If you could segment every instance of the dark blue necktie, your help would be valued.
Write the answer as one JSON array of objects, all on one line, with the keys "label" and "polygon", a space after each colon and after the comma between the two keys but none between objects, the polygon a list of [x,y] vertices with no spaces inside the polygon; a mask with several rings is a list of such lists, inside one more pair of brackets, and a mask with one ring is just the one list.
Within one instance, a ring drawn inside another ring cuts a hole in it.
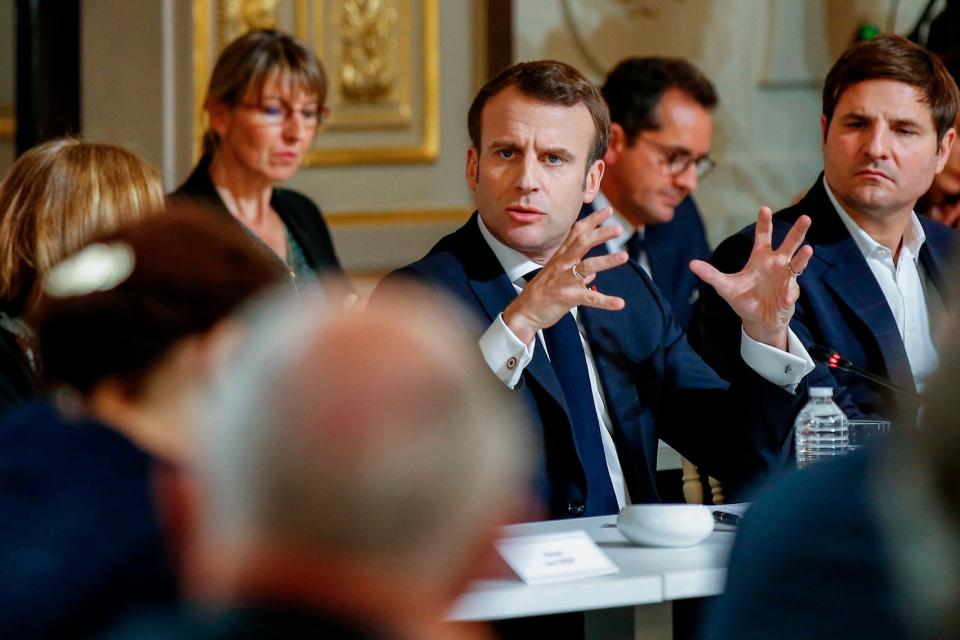
[{"label": "dark blue necktie", "polygon": [[647,252],[646,245],[645,236],[641,235],[639,231],[635,231],[630,237],[625,245],[625,250],[628,254],[629,258],[633,260],[639,264],[641,255]]},{"label": "dark blue necktie", "polygon": [[[593,397],[586,362],[585,354],[576,322],[572,314],[568,312],[553,326],[543,330],[543,334],[551,364],[561,386],[569,411],[573,434],[587,480],[587,500],[583,516],[616,514],[620,510],[607,467],[596,408]],[[538,273],[539,269],[524,276],[528,282]]]}]

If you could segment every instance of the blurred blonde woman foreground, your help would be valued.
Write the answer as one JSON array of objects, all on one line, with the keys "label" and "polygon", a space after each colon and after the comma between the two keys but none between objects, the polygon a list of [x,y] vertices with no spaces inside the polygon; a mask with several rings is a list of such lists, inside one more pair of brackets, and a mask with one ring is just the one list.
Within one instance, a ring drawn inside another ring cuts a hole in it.
[{"label": "blurred blonde woman foreground", "polygon": [[169,605],[178,597],[171,554],[177,528],[169,529],[158,515],[156,487],[165,485],[191,457],[190,414],[196,395],[207,386],[220,321],[257,293],[288,281],[283,266],[239,229],[216,216],[176,206],[105,234],[52,268],[43,280],[42,295],[32,316],[44,369],[44,386],[58,389],[56,403],[37,400],[9,412],[0,421],[0,624],[4,638],[80,638],[94,636],[119,618],[144,608]]},{"label": "blurred blonde woman foreground", "polygon": [[60,139],[43,144],[28,151],[18,159],[0,186],[0,414],[23,402],[36,392],[38,363],[34,356],[33,332],[24,319],[37,302],[43,276],[65,255],[81,246],[94,234],[114,228],[122,223],[138,219],[163,205],[163,189],[157,173],[151,166],[127,150],[111,145],[91,143],[75,139]]}]

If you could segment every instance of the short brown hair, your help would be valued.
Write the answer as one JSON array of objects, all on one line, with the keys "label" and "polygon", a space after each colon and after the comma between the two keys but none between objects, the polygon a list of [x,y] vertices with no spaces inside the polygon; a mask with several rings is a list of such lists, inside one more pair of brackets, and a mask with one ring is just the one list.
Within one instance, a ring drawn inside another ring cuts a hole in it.
[{"label": "short brown hair", "polygon": [[[101,381],[110,378],[121,380],[128,392],[135,397],[152,368],[183,338],[206,331],[255,294],[287,280],[287,272],[280,259],[252,240],[242,227],[197,203],[176,200],[162,213],[97,236],[84,249],[65,260],[49,274],[31,321],[36,330],[44,382],[48,385],[66,385],[85,395]],[[117,282],[81,282],[81,288],[54,286],[57,280],[71,282],[71,268],[80,272],[82,261],[70,262],[70,258],[86,254],[94,245],[109,258],[119,251],[130,256],[128,274]]]},{"label": "short brown hair", "polygon": [[[259,95],[265,82],[276,75],[285,79],[301,89],[316,94],[320,107],[325,103],[327,91],[327,77],[321,62],[311,48],[284,32],[267,29],[261,29],[248,32],[229,43],[220,54],[213,69],[207,91],[205,103],[217,102],[233,107],[252,94]],[[203,140],[203,152],[210,155],[219,144],[219,136],[208,127]]]},{"label": "short brown hair", "polygon": [[623,59],[608,75],[602,88],[602,93],[609,107],[611,120],[623,128],[628,143],[632,144],[639,132],[659,129],[661,125],[657,110],[664,93],[671,89],[677,89],[706,110],[711,111],[717,106],[718,99],[714,86],[706,76],[690,62],[679,58],[648,57]]},{"label": "short brown hair", "polygon": [[0,186],[0,305],[8,315],[20,316],[35,303],[43,275],[66,254],[84,244],[93,234],[140,217],[163,206],[164,196],[158,173],[148,164],[124,148],[67,138],[50,141],[29,150],[17,160]]},{"label": "short brown hair", "polygon": [[542,60],[515,64],[505,69],[480,89],[473,101],[468,114],[468,129],[472,144],[479,152],[481,148],[482,112],[489,99],[506,89],[514,86],[525,96],[548,104],[569,107],[582,104],[588,109],[595,127],[595,135],[587,168],[605,155],[609,138],[610,124],[609,110],[598,88],[581,75],[576,69],[565,63],[552,60]]},{"label": "short brown hair", "polygon": [[822,112],[829,127],[836,107],[843,93],[852,85],[869,80],[891,80],[912,86],[922,94],[922,100],[930,109],[939,141],[954,124],[960,103],[957,85],[937,55],[900,36],[894,35],[885,35],[853,45],[843,53],[827,75],[823,89]]}]

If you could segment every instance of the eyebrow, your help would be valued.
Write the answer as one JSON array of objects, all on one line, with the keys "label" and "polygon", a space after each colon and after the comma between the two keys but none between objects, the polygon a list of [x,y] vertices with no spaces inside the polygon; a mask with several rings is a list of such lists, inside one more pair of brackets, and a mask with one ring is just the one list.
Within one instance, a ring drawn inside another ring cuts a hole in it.
[{"label": "eyebrow", "polygon": [[552,148],[548,148],[541,151],[541,155],[555,155],[567,158],[573,158],[574,156],[571,152],[564,148],[560,147],[554,147]]},{"label": "eyebrow", "polygon": [[891,120],[891,124],[896,127],[922,128],[920,123],[911,119],[903,118],[899,119]]},{"label": "eyebrow", "polygon": [[[878,119],[876,116],[869,115],[858,112],[850,112],[842,116],[842,121],[874,121]],[[922,126],[920,122],[909,118],[897,118],[889,121],[892,127],[902,127],[904,126],[918,128]]]},{"label": "eyebrow", "polygon": [[[491,149],[507,148],[518,149],[523,146],[513,141],[502,139],[496,139],[490,142],[489,147]],[[563,147],[549,147],[547,148],[538,150],[538,154],[549,154],[570,157],[574,157],[574,154],[569,150]]]},{"label": "eyebrow", "polygon": [[[696,158],[692,151],[683,146],[675,145],[664,145],[664,148],[667,149],[673,153],[682,156],[687,156],[692,158]],[[708,152],[700,156],[698,157],[702,157],[708,155]]]},{"label": "eyebrow", "polygon": [[[275,100],[287,103],[292,105],[292,101],[281,95],[277,94],[261,94],[261,100]],[[305,104],[314,103],[319,104],[319,97],[306,97],[303,101]]]}]

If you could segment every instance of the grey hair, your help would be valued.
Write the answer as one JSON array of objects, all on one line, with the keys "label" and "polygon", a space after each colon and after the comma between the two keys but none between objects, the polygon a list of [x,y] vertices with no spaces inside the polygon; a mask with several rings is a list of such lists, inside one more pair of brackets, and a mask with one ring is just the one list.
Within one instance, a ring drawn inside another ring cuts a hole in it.
[{"label": "grey hair", "polygon": [[272,299],[212,395],[204,431],[206,511],[216,539],[239,545],[265,543],[373,558],[423,579],[451,578],[480,530],[508,505],[522,501],[532,454],[522,413],[482,361],[475,340],[468,337],[466,317],[424,290],[404,288],[403,294],[383,296],[385,302],[349,316],[325,307],[318,295],[296,302]]}]

